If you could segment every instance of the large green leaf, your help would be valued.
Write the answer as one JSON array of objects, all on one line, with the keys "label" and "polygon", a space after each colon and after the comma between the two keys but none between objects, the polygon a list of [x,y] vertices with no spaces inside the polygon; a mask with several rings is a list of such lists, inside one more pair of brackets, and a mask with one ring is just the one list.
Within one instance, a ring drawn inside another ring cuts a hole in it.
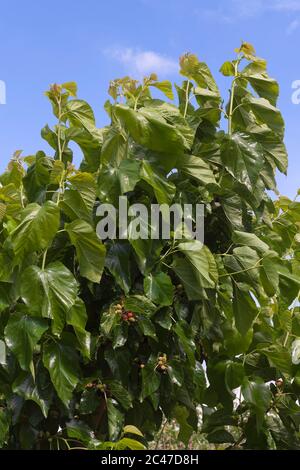
[{"label": "large green leaf", "polygon": [[171,305],[173,301],[174,289],[170,278],[167,274],[163,273],[156,274],[149,274],[144,280],[144,289],[146,294],[152,302],[159,304],[161,306],[166,306]]},{"label": "large green leaf", "polygon": [[173,411],[173,415],[180,427],[177,439],[182,442],[187,446],[194,430],[192,426],[188,423],[189,412],[187,408],[186,407],[181,405],[177,405],[174,409]]},{"label": "large green leaf", "polygon": [[122,413],[119,410],[114,404],[113,400],[109,397],[106,404],[107,408],[108,430],[109,434],[109,438],[112,440],[116,440],[120,434],[121,431],[123,427],[124,418]]},{"label": "large green leaf", "polygon": [[82,219],[90,223],[92,222],[93,210],[96,197],[96,184],[94,176],[85,172],[79,172],[76,175],[67,178],[71,188],[64,192],[64,196],[60,203],[60,206],[66,214],[71,220],[78,219]]},{"label": "large green leaf", "polygon": [[86,128],[85,129],[90,132],[93,131],[95,127],[95,119],[93,111],[91,107],[84,101],[75,99],[68,102],[65,108],[66,116],[74,126]]},{"label": "large green leaf", "polygon": [[22,397],[26,400],[30,400],[34,402],[39,406],[42,412],[46,419],[48,414],[53,393],[51,389],[51,384],[49,380],[48,372],[39,364],[36,373],[35,382],[30,372],[21,372],[13,383],[12,388],[14,393]]},{"label": "large green leaf", "polygon": [[128,160],[130,159],[121,161],[119,166],[106,165],[101,168],[98,178],[98,195],[102,202],[110,202],[117,205],[119,196],[120,196],[130,191],[133,191],[137,183],[140,179],[140,163],[136,160]]},{"label": "large green leaf", "polygon": [[174,197],[176,190],[175,186],[172,182],[168,181],[166,177],[153,169],[149,162],[143,161],[141,169],[141,178],[149,184],[153,189],[156,199],[159,204],[170,204]]},{"label": "large green leaf", "polygon": [[125,293],[128,293],[131,287],[131,279],[130,264],[129,262],[131,254],[130,245],[123,243],[115,243],[111,245],[111,246],[107,254],[105,264],[106,266],[114,277],[119,286],[123,289]]},{"label": "large green leaf", "polygon": [[253,321],[258,313],[258,310],[252,296],[249,291],[249,286],[241,284],[234,283],[233,311],[234,313],[236,327],[241,334],[244,335],[247,333],[251,326]]},{"label": "large green leaf", "polygon": [[125,308],[128,310],[148,316],[152,316],[157,310],[157,308],[155,304],[150,300],[146,297],[141,295],[131,295],[125,299]]},{"label": "large green leaf", "polygon": [[189,327],[187,323],[182,320],[182,321],[176,323],[174,327],[174,331],[175,331],[184,350],[186,354],[188,359],[192,366],[193,368],[195,365],[195,358],[194,354],[195,344],[192,338],[192,332]]},{"label": "large green leaf", "polygon": [[59,397],[67,407],[72,397],[73,392],[79,380],[79,370],[78,357],[75,350],[71,347],[63,342],[54,341],[56,342],[49,342],[44,345],[43,356],[43,363],[48,370],[53,384]]},{"label": "large green leaf", "polygon": [[256,98],[249,96],[244,100],[245,106],[251,110],[255,116],[259,124],[265,124],[273,131],[278,135],[283,136],[284,130],[284,122],[281,114],[279,110],[270,103],[267,99],[263,98]]},{"label": "large green leaf", "polygon": [[150,397],[159,389],[161,380],[161,376],[159,372],[156,371],[155,366],[155,362],[151,359],[145,366],[142,370],[142,384],[141,401],[150,396]]},{"label": "large green leaf", "polygon": [[172,268],[181,281],[184,287],[186,293],[189,300],[199,300],[206,297],[205,291],[201,285],[200,285],[198,276],[194,272],[191,268],[190,262],[183,258],[175,257],[175,258],[172,264]]},{"label": "large green leaf", "polygon": [[220,98],[219,91],[215,81],[208,67],[205,63],[198,60],[197,56],[193,54],[187,53],[180,58],[180,64],[181,68],[180,73],[191,80],[194,80],[200,88],[207,89],[215,93],[219,100]]},{"label": "large green leaf", "polygon": [[178,159],[177,166],[182,172],[201,182],[203,185],[216,184],[216,181],[213,172],[208,164],[203,160],[199,157],[185,154],[182,158]]},{"label": "large green leaf", "polygon": [[168,153],[172,153],[176,155],[184,151],[184,142],[180,133],[176,131],[176,127],[169,124],[167,122],[161,115],[161,114],[152,109],[142,108],[136,111],[124,105],[116,105],[115,110],[116,114],[124,124],[135,141],[140,144],[151,150]]},{"label": "large green leaf", "polygon": [[11,418],[10,414],[8,410],[4,408],[0,408],[0,443],[1,449],[7,441],[9,436],[8,435],[11,422]]},{"label": "large green leaf", "polygon": [[116,399],[122,406],[125,410],[127,410],[132,407],[132,398],[128,391],[117,381],[113,380],[106,380],[106,384],[108,385],[110,393],[114,399]]},{"label": "large green leaf", "polygon": [[263,381],[259,379],[255,381],[249,381],[246,377],[242,387],[242,393],[245,400],[248,403],[254,408],[256,414],[257,420],[257,427],[261,428],[264,418],[265,413],[270,405],[272,395],[269,388],[267,384],[263,383]]},{"label": "large green leaf", "polygon": [[38,251],[46,248],[50,245],[58,230],[60,217],[57,205],[50,201],[48,201],[42,206],[35,203],[30,204],[23,210],[21,215],[22,219],[20,223],[11,234],[11,243],[15,254],[15,258],[19,260],[24,258],[25,254],[35,251]]},{"label": "large green leaf", "polygon": [[44,319],[33,317],[21,311],[20,312],[16,312],[10,316],[8,323],[5,329],[5,338],[7,346],[11,349],[16,356],[22,369],[27,370],[29,369],[33,354],[34,349],[43,334],[48,328],[48,322]]},{"label": "large green leaf", "polygon": [[99,283],[101,278],[104,267],[106,250],[105,247],[97,236],[93,227],[83,220],[76,220],[71,223],[65,225],[65,229],[69,234],[71,242],[75,247],[80,269],[81,275],[93,282]]},{"label": "large green leaf", "polygon": [[32,312],[53,320],[52,326],[53,332],[58,333],[62,331],[67,313],[75,303],[77,296],[77,283],[71,272],[60,262],[56,262],[49,265],[44,270],[36,266],[29,266],[23,273],[21,281],[21,294],[25,303]]},{"label": "large green leaf", "polygon": [[224,140],[221,147],[221,158],[224,165],[228,172],[240,183],[246,186],[251,191],[255,186],[264,162],[262,149],[259,144],[251,139],[247,134],[238,132],[231,136],[227,136]]},{"label": "large green leaf", "polygon": [[67,311],[66,316],[66,321],[68,324],[73,326],[77,339],[79,343],[81,352],[85,357],[90,358],[91,350],[91,335],[86,329],[86,324],[88,318],[85,305],[83,301],[79,298],[77,298],[74,305]]},{"label": "large green leaf", "polygon": [[246,232],[234,231],[232,237],[232,241],[236,244],[249,247],[254,248],[260,252],[264,253],[265,252],[269,249],[268,245],[255,235],[256,234]]},{"label": "large green leaf", "polygon": [[268,100],[271,104],[275,106],[279,93],[279,87],[277,81],[269,77],[267,73],[263,70],[258,70],[253,67],[253,64],[249,64],[242,72],[242,76],[245,77],[259,96]]},{"label": "large green leaf", "polygon": [[50,181],[50,171],[52,168],[53,162],[50,158],[46,157],[45,153],[40,151],[36,155],[32,164],[28,169],[26,176],[23,178],[22,183],[23,184],[29,201],[32,202],[36,201],[40,202],[44,202],[47,186]]},{"label": "large green leaf", "polygon": [[[183,242],[178,245],[178,250],[185,255],[188,264],[184,264],[175,257],[175,261],[173,267],[184,283],[185,281],[185,273],[187,272],[188,279],[194,279],[199,288],[206,289],[214,288],[218,278],[218,274],[215,260],[209,249],[198,241],[194,240],[195,241]],[[190,275],[188,271],[188,265],[191,273]],[[188,285],[192,283],[187,280]]]}]

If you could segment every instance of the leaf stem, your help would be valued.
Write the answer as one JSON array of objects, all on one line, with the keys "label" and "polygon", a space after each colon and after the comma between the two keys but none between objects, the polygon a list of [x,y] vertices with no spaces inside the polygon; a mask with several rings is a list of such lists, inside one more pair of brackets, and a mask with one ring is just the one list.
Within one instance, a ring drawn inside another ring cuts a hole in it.
[{"label": "leaf stem", "polygon": [[186,90],[186,94],[185,107],[183,117],[185,118],[187,113],[189,101],[189,94],[190,80],[188,80],[187,83]]},{"label": "leaf stem", "polygon": [[[292,319],[296,308],[296,303],[299,302],[300,294],[300,289],[298,293],[298,294],[295,300],[295,303],[291,311],[291,317]],[[290,331],[287,331],[283,344],[283,347],[286,347],[288,340],[290,336]]]},{"label": "leaf stem", "polygon": [[228,135],[232,135],[232,121],[234,101],[235,83],[238,76],[238,67],[240,60],[237,60],[234,65],[235,73],[235,75],[231,85],[230,94],[230,99],[228,117]]},{"label": "leaf stem", "polygon": [[46,263],[46,260],[48,249],[46,249],[43,254],[42,269],[44,271]]},{"label": "leaf stem", "polygon": [[62,156],[61,137],[61,127],[60,129],[61,123],[61,119],[62,115],[61,108],[61,97],[60,95],[57,99],[58,109],[58,121],[59,119],[58,126],[58,131],[57,133],[58,143],[59,161],[62,161]]},{"label": "leaf stem", "polygon": [[238,271],[224,274],[220,275],[219,278],[228,276],[232,276],[238,274],[244,273],[257,268],[261,266],[260,262],[264,259],[262,258],[258,260],[256,264],[251,267],[247,268],[243,270]]}]

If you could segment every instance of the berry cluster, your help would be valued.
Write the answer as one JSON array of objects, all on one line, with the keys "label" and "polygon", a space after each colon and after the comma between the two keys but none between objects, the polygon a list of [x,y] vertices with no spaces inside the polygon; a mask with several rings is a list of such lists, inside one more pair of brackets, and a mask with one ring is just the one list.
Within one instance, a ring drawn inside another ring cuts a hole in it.
[{"label": "berry cluster", "polygon": [[107,392],[107,385],[102,383],[99,383],[96,379],[96,381],[88,383],[85,386],[86,389],[96,389],[103,393]]},{"label": "berry cluster", "polygon": [[167,358],[166,354],[164,354],[158,357],[158,361],[156,367],[157,370],[163,373],[166,373],[168,369]]},{"label": "berry cluster", "polygon": [[120,315],[123,321],[133,323],[137,321],[136,318],[135,314],[131,311],[126,311],[124,308],[123,304],[120,303],[115,306],[115,313]]}]

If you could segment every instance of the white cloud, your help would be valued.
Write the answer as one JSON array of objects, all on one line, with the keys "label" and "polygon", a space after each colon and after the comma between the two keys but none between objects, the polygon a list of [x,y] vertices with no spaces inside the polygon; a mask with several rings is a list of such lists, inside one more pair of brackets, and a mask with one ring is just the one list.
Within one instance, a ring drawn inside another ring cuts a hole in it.
[{"label": "white cloud", "polygon": [[113,58],[123,64],[125,72],[140,77],[147,75],[153,72],[166,76],[176,73],[178,70],[178,63],[171,58],[151,50],[145,51],[139,49],[114,47],[105,50],[105,55]]},{"label": "white cloud", "polygon": [[214,8],[204,9],[198,9],[197,11],[198,15],[217,20],[224,23],[232,23],[239,20],[255,18],[269,12],[287,13],[294,13],[300,10],[300,0],[219,0],[218,5]]},{"label": "white cloud", "polygon": [[278,11],[282,11],[291,12],[300,11],[300,0],[277,0],[271,3],[274,3],[274,5],[273,9]]},{"label": "white cloud", "polygon": [[296,20],[293,20],[288,26],[286,31],[288,35],[290,35],[300,27],[300,22],[297,18]]}]

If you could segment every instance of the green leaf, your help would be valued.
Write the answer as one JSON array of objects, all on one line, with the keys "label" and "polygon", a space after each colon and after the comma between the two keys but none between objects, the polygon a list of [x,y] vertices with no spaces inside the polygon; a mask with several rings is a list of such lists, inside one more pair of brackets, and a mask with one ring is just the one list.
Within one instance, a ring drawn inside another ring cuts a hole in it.
[{"label": "green leaf", "polygon": [[91,334],[85,329],[88,318],[84,302],[79,298],[77,298],[73,306],[67,311],[66,316],[66,320],[67,324],[72,325],[74,329],[77,339],[79,343],[81,352],[85,357],[90,358],[91,351]]},{"label": "green leaf", "polygon": [[75,303],[77,296],[77,284],[75,279],[71,272],[60,262],[56,262],[49,265],[43,270],[36,266],[31,266],[25,269],[21,278],[21,295],[25,303],[31,311],[44,317],[53,319],[52,328],[54,332],[59,334],[62,331],[67,313]]},{"label": "green leaf", "polygon": [[5,365],[6,363],[6,345],[4,341],[2,340],[0,340],[0,365]]},{"label": "green leaf", "polygon": [[251,327],[253,322],[255,318],[258,313],[258,310],[254,301],[250,294],[248,286],[243,284],[238,283],[234,283],[233,290],[234,288],[233,307],[233,311],[235,319],[235,323],[238,330],[242,335],[245,335]]},{"label": "green leaf", "polygon": [[70,120],[71,124],[78,127],[82,127],[89,131],[93,130],[95,126],[95,119],[93,111],[91,107],[85,101],[76,99],[68,102],[65,107],[66,118]]},{"label": "green leaf", "polygon": [[128,152],[127,139],[127,135],[125,131],[121,126],[114,123],[111,127],[107,128],[104,135],[103,144],[101,151],[101,162],[104,167],[109,166],[115,167],[119,165],[124,159],[124,162],[127,157]]},{"label": "green leaf", "polygon": [[23,178],[22,183],[23,184],[29,201],[32,202],[36,201],[40,202],[44,202],[47,186],[50,181],[50,172],[52,168],[53,162],[50,158],[46,157],[45,152],[39,151],[34,158],[34,162],[28,169],[26,176]]},{"label": "green leaf", "polygon": [[43,363],[48,370],[53,384],[59,397],[66,406],[68,406],[73,394],[73,392],[79,380],[79,363],[77,354],[73,348],[63,342],[54,341],[56,342],[49,342],[44,345],[43,356]]},{"label": "green leaf", "polygon": [[106,380],[106,383],[108,386],[111,396],[119,402],[125,410],[127,410],[132,407],[132,399],[128,391],[118,382],[114,380]]},{"label": "green leaf", "polygon": [[60,203],[60,206],[65,213],[71,220],[82,219],[90,223],[92,222],[94,205],[96,197],[96,184],[94,176],[88,173],[79,172],[73,176],[68,178],[70,188],[64,192],[64,196]]},{"label": "green leaf", "polygon": [[254,114],[259,124],[265,124],[273,131],[278,135],[283,136],[284,130],[284,122],[281,114],[279,110],[270,103],[267,99],[263,98],[255,98],[251,96],[247,96],[247,98],[243,102]]},{"label": "green leaf", "polygon": [[88,389],[83,391],[80,402],[79,409],[80,414],[85,415],[91,414],[94,413],[99,406],[100,404],[100,398],[98,395],[98,390],[92,389],[92,390]]},{"label": "green leaf", "polygon": [[[145,103],[145,107],[148,111],[152,111],[159,114],[161,116],[171,125],[175,126],[176,131],[181,138],[186,149],[191,149],[194,141],[195,134],[195,130],[196,125],[190,126],[186,119],[182,115],[176,106],[172,104],[159,100],[147,100]],[[170,159],[174,164],[177,159],[178,158],[171,153],[158,156],[160,164],[166,169],[165,161]],[[168,171],[173,168],[172,167],[168,169]]]},{"label": "green leaf", "polygon": [[139,314],[145,315],[150,317],[151,316],[157,311],[157,308],[155,304],[150,300],[146,297],[141,295],[133,295],[126,298],[124,306],[126,310],[130,311],[129,310]]},{"label": "green leaf", "polygon": [[221,66],[220,71],[224,76],[234,76],[235,74],[235,70],[234,66],[232,62],[227,61]]},{"label": "green leaf", "polygon": [[48,374],[46,370],[39,365],[36,374],[35,383],[31,374],[32,373],[22,372],[20,373],[14,382],[12,386],[13,392],[26,400],[30,400],[36,403],[40,408],[45,418],[47,418],[51,402],[51,399],[53,394],[51,388],[49,391],[49,385],[51,385],[48,378]]},{"label": "green leaf", "polygon": [[148,183],[153,189],[156,199],[159,204],[170,204],[174,197],[176,190],[175,185],[167,180],[163,175],[155,171],[153,167],[151,166],[149,162],[143,161],[141,168],[141,172],[140,174],[142,179]]},{"label": "green leaf", "polygon": [[81,164],[80,168],[84,171],[88,171],[93,172],[98,170],[100,163],[100,156],[102,147],[104,130],[102,129],[93,129],[92,133],[89,132],[82,128],[72,127],[66,131],[66,137],[75,142],[80,148],[84,155],[84,159]]},{"label": "green leaf", "polygon": [[161,306],[167,306],[171,305],[173,301],[174,289],[170,278],[167,274],[163,273],[156,274],[150,274],[144,278],[144,289],[146,294],[151,301]]},{"label": "green leaf", "polygon": [[130,434],[139,435],[137,436],[143,437],[143,433],[136,427],[132,425],[126,425],[123,430],[124,434]]},{"label": "green leaf", "polygon": [[110,247],[106,257],[105,264],[106,266],[114,277],[119,286],[123,289],[125,293],[128,293],[131,287],[131,280],[130,265],[129,261],[131,254],[130,246],[124,243],[117,242]]},{"label": "green leaf", "polygon": [[160,254],[163,247],[162,240],[142,239],[140,238],[135,240],[129,239],[130,243],[134,251],[134,254],[136,258],[138,266],[142,274],[146,274],[152,271],[154,265],[158,262],[160,258]]},{"label": "green leaf", "polygon": [[268,245],[256,236],[255,234],[246,232],[234,231],[232,237],[232,241],[236,244],[243,245],[241,246],[246,246],[257,249],[258,251],[263,253],[269,250],[269,249]]},{"label": "green leaf", "polygon": [[189,413],[189,412],[185,406],[177,405],[176,405],[173,411],[173,415],[180,427],[180,429],[177,438],[180,442],[181,441],[187,446],[192,435],[194,431],[193,427],[188,423]]},{"label": "green leaf", "polygon": [[180,73],[191,80],[195,81],[199,87],[208,89],[219,94],[219,91],[215,81],[208,67],[205,63],[198,60],[197,56],[193,54],[187,53],[180,58],[180,64],[181,68]]},{"label": "green leaf", "polygon": [[242,247],[235,248],[231,256],[226,257],[225,265],[230,275],[234,275],[234,280],[240,280],[254,286],[258,286],[259,280],[259,269],[261,261],[256,251],[251,248],[247,246],[240,246]]},{"label": "green leaf", "polygon": [[69,92],[70,96],[75,97],[76,97],[77,91],[77,86],[76,82],[75,82],[69,81],[71,82],[66,82],[61,85],[61,86]]},{"label": "green leaf", "polygon": [[260,277],[263,287],[268,295],[271,296],[275,295],[279,285],[279,277],[278,268],[280,261],[276,253],[271,252],[264,257],[262,261],[262,266],[260,270]]},{"label": "green leaf", "polygon": [[213,172],[208,164],[203,160],[199,157],[185,154],[179,161],[178,159],[177,168],[184,173],[194,178],[199,181],[204,185],[216,185],[216,181]]},{"label": "green leaf", "polygon": [[155,366],[155,362],[154,360],[150,360],[141,371],[142,379],[142,388],[140,400],[142,401],[146,399],[144,398],[150,397],[159,389],[161,380],[161,375],[156,371]]},{"label": "green leaf", "polygon": [[192,332],[188,324],[182,320],[177,322],[176,323],[173,328],[175,332],[178,337],[181,344],[185,353],[186,353],[188,359],[192,367],[195,367],[195,357],[194,352],[195,348],[195,344],[192,338]]},{"label": "green leaf", "polygon": [[286,348],[278,344],[273,344],[267,348],[263,348],[262,351],[268,358],[272,366],[274,365],[278,370],[279,372],[287,374],[291,374],[291,370],[292,362],[290,353],[286,349]]},{"label": "green leaf", "polygon": [[92,282],[99,283],[101,278],[104,267],[106,250],[104,246],[97,236],[93,227],[83,220],[76,220],[71,223],[65,225],[65,229],[69,234],[71,242],[75,247],[80,269],[80,274],[88,279]]},{"label": "green leaf", "polygon": [[241,385],[243,381],[245,376],[245,372],[244,367],[241,363],[230,361],[227,362],[225,373],[225,383],[228,390],[229,391],[233,390],[237,388]]},{"label": "green leaf", "polygon": [[183,372],[183,368],[181,363],[182,362],[174,359],[168,362],[168,367],[167,371],[172,383],[180,387],[183,385],[184,376]]},{"label": "green leaf", "polygon": [[76,440],[85,444],[88,445],[94,441],[94,434],[87,424],[82,421],[81,421],[73,419],[72,420],[66,423],[66,427],[67,433],[69,438]]},{"label": "green leaf", "polygon": [[57,232],[59,227],[60,216],[58,206],[51,201],[48,201],[42,206],[35,203],[30,204],[22,211],[20,223],[11,234],[11,242],[15,255],[16,259],[20,260],[24,258],[25,254],[30,252],[37,251],[47,248],[51,243]]},{"label": "green leaf", "polygon": [[209,443],[219,444],[226,443],[235,443],[235,440],[232,434],[227,431],[228,430],[222,429],[216,429],[207,435],[207,439]]},{"label": "green leaf", "polygon": [[[204,289],[207,288],[214,288],[218,277],[218,273],[215,261],[213,256],[209,249],[204,245],[195,239],[194,241],[188,242],[179,243],[178,248],[185,256],[187,260],[196,282],[198,286]],[[176,256],[175,258],[175,264],[172,266],[175,268],[175,272],[178,268],[178,262],[176,265]],[[185,277],[183,271],[182,274],[181,280],[185,283]]]},{"label": "green leaf", "polygon": [[257,181],[264,162],[262,149],[257,142],[253,141],[246,133],[237,132],[231,136],[227,136],[224,140],[221,147],[221,158],[224,165],[228,172],[240,183],[246,186],[251,192],[253,189]]},{"label": "green leaf", "polygon": [[134,439],[128,438],[125,437],[113,444],[112,448],[117,451],[120,450],[146,450],[146,448],[143,444],[138,441]]},{"label": "green leaf", "polygon": [[129,448],[127,449],[134,450],[146,450],[146,448],[143,444],[136,440],[128,438],[122,438],[121,440],[117,442],[117,443],[114,447],[114,449],[119,450]]},{"label": "green leaf", "polygon": [[4,408],[0,408],[0,445],[2,449],[5,443],[7,443],[8,439],[8,435],[11,422],[10,416],[8,410]]},{"label": "green leaf", "polygon": [[191,263],[183,258],[175,257],[174,256],[174,260],[172,264],[172,268],[183,284],[185,291],[187,296],[190,301],[196,300],[200,300],[206,297],[205,291],[200,285],[198,276],[194,272],[191,268]]},{"label": "green leaf", "polygon": [[40,318],[36,318],[26,314],[23,312],[16,312],[10,316],[8,323],[5,329],[5,340],[8,347],[16,356],[22,369],[25,370],[29,370],[32,359],[34,349],[44,333],[48,328],[48,322]]},{"label": "green leaf", "polygon": [[150,337],[156,341],[158,341],[156,334],[156,330],[154,325],[150,319],[148,317],[144,316],[139,316],[138,323],[138,325],[143,334],[144,335]]},{"label": "green leaf", "polygon": [[107,165],[102,167],[98,179],[98,194],[102,202],[110,202],[117,205],[119,197],[120,196],[128,192],[133,191],[137,183],[140,179],[140,163],[136,160],[123,160],[117,168],[117,166]]},{"label": "green leaf", "polygon": [[275,106],[279,93],[279,87],[277,81],[269,77],[265,71],[261,72],[256,71],[251,68],[247,67],[242,71],[242,76],[248,80],[252,87],[260,97],[268,100],[271,104]]},{"label": "green leaf", "polygon": [[109,398],[106,403],[107,407],[108,425],[109,438],[112,440],[116,440],[120,434],[123,427],[124,418],[123,415],[114,404],[112,399]]},{"label": "green leaf", "polygon": [[114,108],[116,114],[120,119],[128,130],[130,134],[137,143],[151,150],[168,153],[173,153],[176,155],[184,151],[184,143],[181,135],[177,132],[175,127],[167,123],[167,121],[156,111],[145,108],[141,108],[136,111],[124,105],[116,105]]},{"label": "green leaf", "polygon": [[166,97],[170,99],[170,100],[174,100],[174,96],[171,82],[166,80],[167,81],[164,81],[152,83],[149,85],[158,89],[164,93]]},{"label": "green leaf", "polygon": [[256,414],[257,420],[257,426],[258,430],[261,429],[265,414],[266,410],[269,408],[272,396],[268,385],[265,384],[260,378],[255,381],[249,381],[246,377],[241,388],[244,399],[254,410]]}]

